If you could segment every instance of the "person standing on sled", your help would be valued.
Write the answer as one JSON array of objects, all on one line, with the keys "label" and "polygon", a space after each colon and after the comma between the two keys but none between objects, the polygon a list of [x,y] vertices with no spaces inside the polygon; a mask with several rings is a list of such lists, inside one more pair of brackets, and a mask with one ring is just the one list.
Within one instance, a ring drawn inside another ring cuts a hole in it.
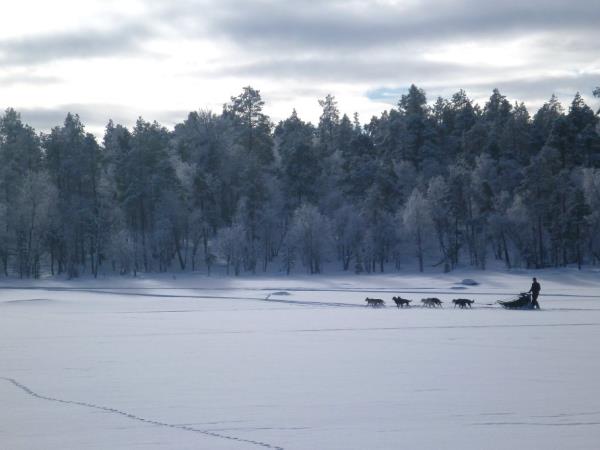
[{"label": "person standing on sled", "polygon": [[528,292],[532,294],[532,305],[533,309],[540,309],[540,306],[537,300],[538,297],[541,289],[541,287],[536,278],[533,278],[533,282],[531,286],[531,288]]}]

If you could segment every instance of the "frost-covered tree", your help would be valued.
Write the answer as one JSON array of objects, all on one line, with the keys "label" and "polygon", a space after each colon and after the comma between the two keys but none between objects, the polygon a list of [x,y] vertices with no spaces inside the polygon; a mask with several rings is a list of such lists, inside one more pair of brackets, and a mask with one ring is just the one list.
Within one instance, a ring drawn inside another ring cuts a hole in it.
[{"label": "frost-covered tree", "polygon": [[221,229],[218,236],[218,246],[221,257],[225,260],[227,274],[229,274],[232,267],[236,276],[240,275],[246,246],[245,235],[243,227],[241,224],[237,223],[229,227]]},{"label": "frost-covered tree", "polygon": [[288,210],[292,211],[305,202],[315,203],[317,201],[318,189],[317,183],[321,174],[322,168],[320,164],[319,153],[315,143],[315,131],[313,126],[302,121],[294,110],[291,116],[277,126],[274,133],[280,158],[280,180],[285,193],[285,200]]},{"label": "frost-covered tree", "polygon": [[124,274],[172,270],[212,270],[216,264],[236,274],[282,269],[289,273],[303,264],[310,273],[322,272],[326,260],[357,273],[400,269],[400,262],[415,259],[422,269],[427,259],[449,271],[464,263],[484,270],[491,255],[509,267],[535,267],[600,264],[595,172],[600,168],[599,117],[577,93],[566,112],[554,96],[532,115],[522,103],[510,101],[496,89],[482,108],[461,91],[428,104],[425,92],[413,84],[395,106],[361,124],[357,115],[344,114],[331,94],[320,101],[322,112],[317,127],[301,119],[296,112],[273,128],[259,91],[249,86],[225,105],[222,112],[194,111],[171,130],[140,118],[131,129],[109,121],[100,145],[73,113],[47,134],[38,135],[10,108],[0,120],[0,273],[36,277],[45,272],[70,276],[113,272]]},{"label": "frost-covered tree", "polygon": [[[1,269],[4,275],[8,275],[11,257],[17,256],[16,266],[20,276],[30,276],[40,274],[36,269],[32,271],[31,248],[33,236],[27,236],[25,225],[34,226],[35,217],[25,221],[22,210],[30,206],[30,201],[36,201],[31,194],[25,195],[31,189],[37,190],[43,183],[34,182],[42,169],[42,155],[39,139],[32,128],[22,122],[20,115],[14,109],[7,109],[5,113],[0,119],[0,252]],[[39,220],[43,220],[43,214],[40,214]],[[43,194],[43,186],[38,194]],[[43,202],[43,198],[39,198],[39,202]]]},{"label": "frost-covered tree", "polygon": [[100,253],[98,232],[100,219],[98,206],[99,198],[98,190],[100,175],[100,166],[102,158],[101,150],[93,135],[85,132],[84,127],[77,115],[68,114],[62,127],[54,127],[44,141],[46,164],[50,179],[57,191],[57,212],[58,220],[57,227],[53,230],[52,255],[57,260],[59,273],[66,272],[69,277],[76,277],[81,271],[89,270],[96,275],[95,264]]},{"label": "frost-covered tree", "polygon": [[428,227],[431,225],[431,212],[430,205],[426,198],[419,190],[415,188],[409,198],[406,204],[402,215],[403,223],[405,231],[413,237],[415,246],[416,255],[420,272],[424,272],[424,258],[425,242],[427,238]]},{"label": "frost-covered tree", "polygon": [[117,162],[116,179],[119,202],[125,213],[129,226],[133,231],[135,252],[140,258],[135,262],[137,270],[166,270],[166,259],[175,254],[168,237],[168,222],[160,208],[168,204],[164,196],[176,194],[179,188],[170,153],[168,131],[157,123],[151,123],[139,118],[128,139],[123,139]]},{"label": "frost-covered tree", "polygon": [[303,205],[295,211],[291,229],[288,238],[292,240],[300,253],[303,264],[310,274],[321,273],[323,269],[323,264],[326,260],[331,239],[330,234],[331,232],[329,220],[314,206],[310,205]]},{"label": "frost-covered tree", "polygon": [[600,169],[593,169],[589,168],[583,170],[582,179],[582,187],[585,201],[589,209],[590,214],[586,218],[589,228],[589,245],[586,247],[590,250],[592,258],[595,263],[600,263]]},{"label": "frost-covered tree", "polygon": [[333,236],[337,248],[338,258],[342,264],[342,268],[345,272],[350,269],[352,261],[358,261],[364,232],[366,228],[366,223],[362,214],[358,213],[354,207],[349,204],[345,204],[338,209],[333,216]]},{"label": "frost-covered tree", "polygon": [[[596,87],[593,92],[594,97],[599,98],[600,98],[600,87]],[[597,114],[600,114],[600,108],[597,112]]]},{"label": "frost-covered tree", "polygon": [[20,207],[16,210],[14,244],[15,269],[21,278],[26,277],[33,277],[37,278],[41,275],[42,267],[42,258],[45,253],[45,247],[46,231],[49,225],[50,211],[57,207],[57,192],[50,184],[47,175],[40,171],[28,173],[22,182],[16,200]]}]

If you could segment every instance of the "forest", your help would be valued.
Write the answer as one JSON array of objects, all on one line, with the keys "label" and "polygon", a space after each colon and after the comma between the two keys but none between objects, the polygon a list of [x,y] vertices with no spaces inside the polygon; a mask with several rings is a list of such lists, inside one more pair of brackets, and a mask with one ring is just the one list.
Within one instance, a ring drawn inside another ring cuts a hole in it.
[{"label": "forest", "polygon": [[109,121],[101,141],[86,130],[78,115],[72,114],[47,133],[39,133],[22,121],[19,112],[9,108],[0,119],[0,274],[25,278],[55,275],[70,277],[176,271],[222,271],[233,276],[266,272],[317,274],[329,269],[358,273],[391,272],[405,269],[449,271],[466,266],[484,269],[493,262],[509,268],[580,267],[600,263],[600,116],[577,94],[566,108],[553,95],[532,117],[523,103],[512,102],[495,89],[483,107],[472,101],[463,90],[428,104],[424,90],[412,85],[395,106],[365,123],[341,113],[332,94],[318,101],[323,110],[317,125],[302,120],[294,110],[288,118],[275,124],[265,113],[260,91],[247,86],[218,112],[196,111],[172,129],[139,118],[132,129]]}]

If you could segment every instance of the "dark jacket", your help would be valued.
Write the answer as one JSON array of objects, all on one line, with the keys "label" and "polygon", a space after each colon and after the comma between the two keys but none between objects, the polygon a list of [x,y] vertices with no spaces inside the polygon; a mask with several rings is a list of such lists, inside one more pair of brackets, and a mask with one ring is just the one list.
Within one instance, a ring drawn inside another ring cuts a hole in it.
[{"label": "dark jacket", "polygon": [[540,284],[536,281],[537,282],[533,282],[531,288],[529,292],[530,292],[534,294],[539,294],[541,288]]}]

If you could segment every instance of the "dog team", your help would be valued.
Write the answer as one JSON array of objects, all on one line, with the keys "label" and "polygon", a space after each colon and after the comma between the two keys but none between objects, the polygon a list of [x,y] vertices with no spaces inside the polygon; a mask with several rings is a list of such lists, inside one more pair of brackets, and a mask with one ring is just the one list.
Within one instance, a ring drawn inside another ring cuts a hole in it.
[{"label": "dog team", "polygon": [[[438,298],[433,297],[431,298],[425,298],[421,300],[424,307],[434,308],[438,307],[442,308],[442,301]],[[460,298],[452,300],[454,307],[458,307],[462,309],[471,308],[474,300]],[[377,307],[384,307],[385,303],[383,299],[371,298],[365,298],[366,306]],[[398,308],[410,307],[411,300],[396,296],[392,298]]]}]

